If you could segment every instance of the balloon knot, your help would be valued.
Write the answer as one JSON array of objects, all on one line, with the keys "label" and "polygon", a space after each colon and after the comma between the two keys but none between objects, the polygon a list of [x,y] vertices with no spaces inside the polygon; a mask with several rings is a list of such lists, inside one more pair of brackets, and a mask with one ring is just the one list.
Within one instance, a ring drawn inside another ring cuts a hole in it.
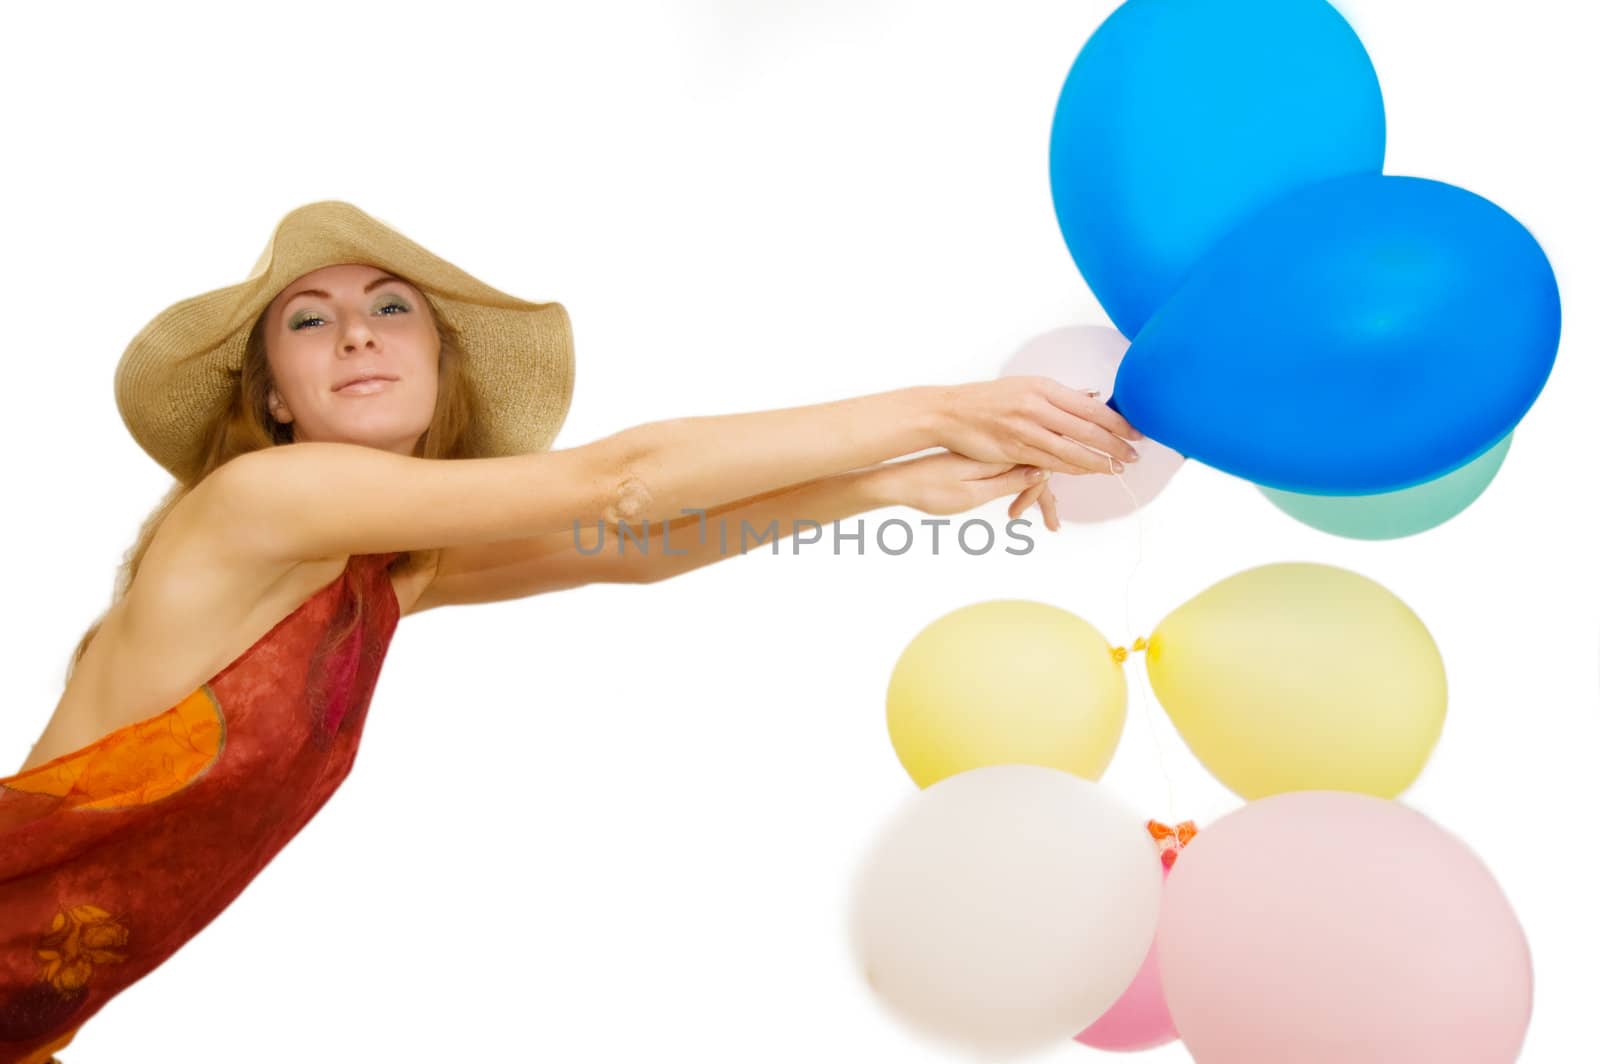
[{"label": "balloon knot", "polygon": [[1185,821],[1173,827],[1152,819],[1147,822],[1147,829],[1153,839],[1157,842],[1163,867],[1170,870],[1175,862],[1181,849],[1188,845],[1199,831],[1193,821]]},{"label": "balloon knot", "polygon": [[1144,637],[1138,637],[1134,641],[1130,649],[1119,646],[1112,649],[1112,656],[1119,664],[1125,662],[1131,651],[1135,652],[1145,650],[1148,644]]}]

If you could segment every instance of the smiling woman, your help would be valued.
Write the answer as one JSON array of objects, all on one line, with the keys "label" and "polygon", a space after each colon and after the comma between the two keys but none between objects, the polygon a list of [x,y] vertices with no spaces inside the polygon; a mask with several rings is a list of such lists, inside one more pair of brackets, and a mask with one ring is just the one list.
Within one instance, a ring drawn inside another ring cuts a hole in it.
[{"label": "smiling woman", "polygon": [[[411,283],[370,265],[353,264],[325,267],[305,275],[269,305],[263,316],[265,353],[274,383],[268,394],[268,411],[278,424],[290,427],[290,440],[346,440],[412,455],[435,411],[441,344],[434,314],[425,297]],[[349,405],[347,401],[390,392],[387,402]],[[344,344],[331,346],[325,334],[334,329],[342,333]]]},{"label": "smiling woman", "polygon": [[[350,771],[379,672],[399,618],[422,608],[508,599],[598,581],[645,584],[717,560],[709,549],[627,560],[585,551],[577,529],[626,521],[673,522],[687,512],[792,527],[899,503],[946,515],[1010,494],[1024,507],[1037,500],[1054,528],[1053,501],[1032,467],[1076,474],[1111,471],[1138,434],[1104,404],[1043,377],[1012,377],[952,387],[916,387],[793,409],[651,422],[578,447],[550,451],[574,390],[570,322],[561,304],[525,302],[489,287],[348,204],[322,201],[287,214],[246,281],[173,304],[133,339],[116,371],[118,409],[135,439],[176,481],[129,550],[111,606],[78,643],[61,700],[21,771],[0,781],[0,1061],[44,1062],[112,997],[158,966],[222,911],[319,810]],[[902,462],[893,460],[935,447],[945,452]]]}]

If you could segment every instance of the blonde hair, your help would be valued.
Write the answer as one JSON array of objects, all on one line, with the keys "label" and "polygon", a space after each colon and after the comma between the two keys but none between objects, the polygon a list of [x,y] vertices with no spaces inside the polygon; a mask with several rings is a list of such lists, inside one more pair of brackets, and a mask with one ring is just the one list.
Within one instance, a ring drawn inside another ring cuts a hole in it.
[{"label": "blonde hair", "polygon": [[[266,310],[262,311],[248,336],[241,368],[233,373],[239,384],[208,422],[192,468],[185,469],[145,521],[119,568],[111,604],[82,636],[69,661],[64,681],[69,682],[79,661],[114,605],[127,593],[159,528],[181,500],[213,471],[242,454],[292,442],[292,426],[272,418],[266,400],[273,384],[265,343]],[[443,459],[479,457],[468,444],[467,430],[477,415],[481,400],[471,387],[462,364],[465,357],[458,334],[424,292],[440,341],[437,396],[433,417],[412,455],[418,458]]]}]

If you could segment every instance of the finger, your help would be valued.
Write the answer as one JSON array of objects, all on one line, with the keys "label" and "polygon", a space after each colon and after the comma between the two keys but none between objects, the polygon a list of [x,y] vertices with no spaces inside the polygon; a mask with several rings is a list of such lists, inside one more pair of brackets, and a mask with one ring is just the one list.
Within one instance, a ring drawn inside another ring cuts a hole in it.
[{"label": "finger", "polygon": [[1033,485],[1011,500],[1010,512],[1012,517],[1021,517],[1033,506],[1035,501],[1046,487],[1042,485]]},{"label": "finger", "polygon": [[[1122,462],[1096,451],[1066,436],[1035,426],[1024,441],[1025,453],[1018,457],[1054,471],[1074,474],[1122,472]],[[1032,452],[1048,456],[1048,460],[1041,459]]]},{"label": "finger", "polygon": [[1011,504],[1008,508],[1008,516],[1012,519],[1018,519],[1030,508],[1043,491],[1047,490],[1047,480],[1024,489]]},{"label": "finger", "polygon": [[[1087,474],[1092,471],[1087,466],[1087,459],[1071,459],[1061,456],[1056,449],[1067,440],[1047,430],[1038,429],[1038,434],[1014,441],[1012,447],[1018,461],[1026,466],[1042,468],[1048,472],[1074,476]],[[1053,448],[1048,450],[1038,444]]]},{"label": "finger", "polygon": [[958,483],[975,480],[984,480],[996,475],[1003,474],[1020,467],[1014,462],[983,462],[955,452],[941,450],[936,453],[884,464],[890,468],[898,469],[904,467],[906,476],[926,479],[946,483]]},{"label": "finger", "polygon": [[[1048,484],[1048,471],[1039,466],[1023,463],[1007,463],[1000,467],[1003,473],[985,478],[972,478],[984,480],[993,492],[990,498],[1009,493],[1018,493],[1032,487],[1043,484]],[[1031,475],[1036,471],[1044,473],[1043,477],[1036,479]]]},{"label": "finger", "polygon": [[968,480],[986,480],[996,476],[1013,472],[1024,473],[1035,466],[1010,462],[984,462],[954,453],[950,457],[966,463],[967,467],[962,474],[962,478]]},{"label": "finger", "polygon": [[1048,377],[1047,394],[1053,404],[1060,409],[1095,423],[1111,433],[1124,439],[1143,439],[1143,435],[1101,399],[1067,387]]},{"label": "finger", "polygon": [[[988,490],[984,497],[985,501],[1009,494],[1020,497],[1032,491],[1036,496],[1038,491],[1049,486],[1048,472],[1032,465],[1015,465],[1007,473],[990,478],[983,483]],[[1033,474],[1037,472],[1044,474],[1036,479]]]},{"label": "finger", "polygon": [[1039,497],[1039,503],[1048,528],[1053,531],[1059,531],[1061,526],[1057,508],[1057,502],[1053,493],[1047,485]]},{"label": "finger", "polygon": [[[1058,434],[1075,440],[1090,448],[1115,457],[1125,462],[1138,461],[1138,452],[1127,441],[1101,426],[1083,417],[1064,412],[1051,405],[1044,420],[1046,428]],[[1103,466],[1097,471],[1104,472]]]},{"label": "finger", "polygon": [[892,464],[911,466],[928,466],[931,474],[939,477],[963,480],[981,480],[1019,468],[1019,464],[1015,462],[984,462],[947,449],[941,449],[937,452]]}]

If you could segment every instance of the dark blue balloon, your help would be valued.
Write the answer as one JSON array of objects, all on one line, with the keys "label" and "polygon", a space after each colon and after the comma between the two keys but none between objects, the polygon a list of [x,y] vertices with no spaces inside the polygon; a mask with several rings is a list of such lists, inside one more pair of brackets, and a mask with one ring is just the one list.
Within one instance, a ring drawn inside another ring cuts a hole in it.
[{"label": "dark blue balloon", "polygon": [[1074,62],[1058,100],[1050,142],[1051,187],[1059,226],[1080,272],[1116,326],[1127,338],[1135,335],[1211,245],[1260,207],[1304,185],[1351,174],[1382,171],[1386,120],[1377,76],[1358,36],[1325,0],[1128,0],[1097,29]]},{"label": "dark blue balloon", "polygon": [[1367,494],[1405,488],[1436,478],[1476,458],[1512,430],[1540,393],[1553,365],[1560,332],[1559,294],[1551,266],[1531,233],[1491,201],[1449,184],[1409,177],[1362,175],[1312,185],[1254,215],[1211,250],[1135,339],[1120,366],[1114,387],[1117,409],[1146,435],[1208,464],[1273,489],[1323,495]]}]

